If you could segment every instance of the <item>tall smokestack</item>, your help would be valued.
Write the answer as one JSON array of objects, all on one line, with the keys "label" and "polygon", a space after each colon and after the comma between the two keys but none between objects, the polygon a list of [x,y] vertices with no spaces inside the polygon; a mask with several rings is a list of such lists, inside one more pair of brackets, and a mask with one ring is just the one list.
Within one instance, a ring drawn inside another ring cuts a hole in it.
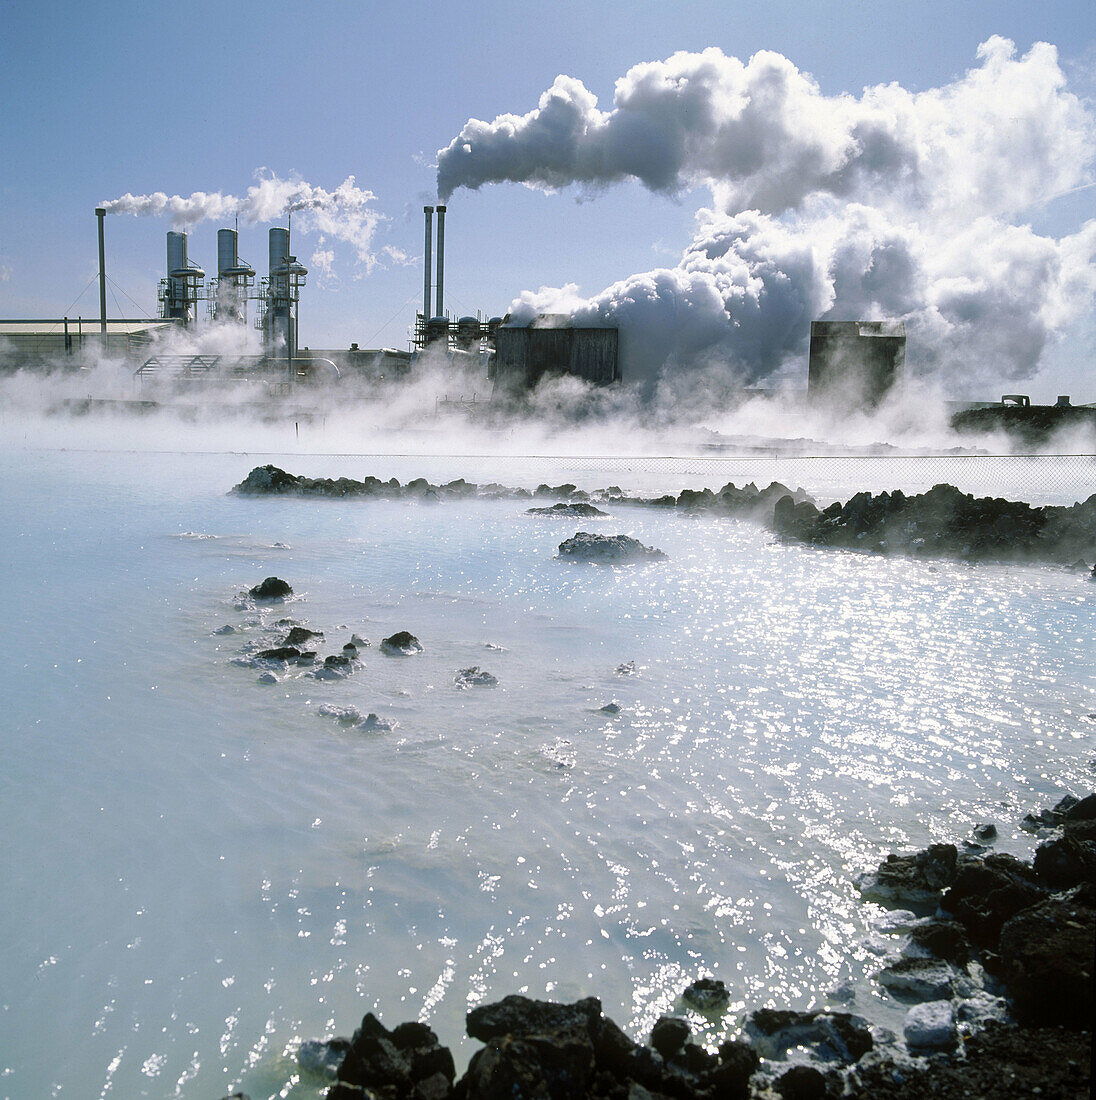
[{"label": "tall smokestack", "polygon": [[444,316],[443,301],[444,273],[444,226],[446,206],[437,205],[438,223],[437,266],[436,311],[436,316]]},{"label": "tall smokestack", "polygon": [[430,308],[430,301],[432,266],[432,217],[434,210],[434,206],[424,206],[425,222],[425,258],[424,281],[424,300],[423,317],[425,321],[431,317]]},{"label": "tall smokestack", "polygon": [[101,333],[105,342],[107,328],[106,286],[105,265],[104,222],[106,212],[105,208],[96,208],[95,212],[98,220],[99,281],[100,285],[100,299]]}]

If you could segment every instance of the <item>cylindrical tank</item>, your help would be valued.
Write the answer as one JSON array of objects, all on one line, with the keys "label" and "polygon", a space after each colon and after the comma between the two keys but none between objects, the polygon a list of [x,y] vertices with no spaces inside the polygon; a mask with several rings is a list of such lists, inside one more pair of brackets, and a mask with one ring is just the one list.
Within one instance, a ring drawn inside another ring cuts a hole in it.
[{"label": "cylindrical tank", "polygon": [[470,316],[460,317],[457,323],[457,338],[460,343],[465,346],[469,346],[478,340],[480,335],[480,326],[478,318]]},{"label": "cylindrical tank", "polygon": [[289,256],[290,238],[288,228],[274,227],[269,230],[269,262],[270,288],[272,296],[283,299],[286,295],[286,281],[284,277],[278,278],[273,273],[279,268],[284,268]]},{"label": "cylindrical tank", "polygon": [[167,231],[167,250],[166,257],[168,280],[168,294],[165,300],[165,317],[188,320],[187,297],[185,280],[173,274],[186,269],[188,265],[187,254],[187,233],[175,231]]},{"label": "cylindrical tank", "polygon": [[449,322],[447,318],[443,316],[435,316],[429,320],[427,328],[427,338],[430,343],[447,340],[449,328]]},{"label": "cylindrical tank", "polygon": [[220,229],[217,234],[218,248],[218,270],[219,278],[223,279],[238,266],[238,239],[236,231],[231,229]]}]

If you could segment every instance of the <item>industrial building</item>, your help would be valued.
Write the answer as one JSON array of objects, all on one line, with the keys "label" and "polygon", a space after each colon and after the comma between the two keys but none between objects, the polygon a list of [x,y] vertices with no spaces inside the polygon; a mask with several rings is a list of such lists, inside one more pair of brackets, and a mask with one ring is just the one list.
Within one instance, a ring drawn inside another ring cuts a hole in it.
[{"label": "industrial building", "polygon": [[878,404],[894,384],[904,364],[906,337],[903,322],[867,321],[813,321],[811,325],[808,376],[808,401],[833,404],[838,402],[869,407]]},{"label": "industrial building", "polygon": [[492,374],[497,387],[508,389],[534,388],[545,374],[554,373],[573,375],[595,385],[606,385],[620,381],[619,354],[619,331],[616,327],[577,326],[568,314],[542,314],[524,324],[500,323],[495,336],[495,352]]},{"label": "industrial building", "polygon": [[0,367],[63,365],[68,361],[78,363],[89,352],[113,359],[132,358],[147,352],[155,337],[165,334],[174,327],[175,322],[161,318],[147,319],[106,319],[105,326],[101,318],[60,318],[0,320]]}]

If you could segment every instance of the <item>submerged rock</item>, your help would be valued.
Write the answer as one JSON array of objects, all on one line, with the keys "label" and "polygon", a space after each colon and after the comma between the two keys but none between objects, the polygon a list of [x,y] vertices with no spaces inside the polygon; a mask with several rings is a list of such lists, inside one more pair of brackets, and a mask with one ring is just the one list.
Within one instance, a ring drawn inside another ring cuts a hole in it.
[{"label": "submerged rock", "polygon": [[329,1040],[304,1040],[298,1050],[298,1063],[304,1071],[324,1076],[332,1080],[336,1078],[338,1070],[351,1048],[350,1040],[343,1038],[337,1038]]},{"label": "submerged rock", "polygon": [[282,599],[292,594],[293,588],[285,581],[276,577],[269,577],[249,590],[249,594],[253,599],[266,600]]},{"label": "submerged rock", "polygon": [[665,559],[666,555],[661,550],[646,546],[630,536],[622,535],[608,536],[583,532],[578,533],[558,545],[559,558],[603,564],[624,564]]},{"label": "submerged rock", "polygon": [[280,661],[284,662],[295,659],[301,656],[301,651],[292,646],[283,646],[274,648],[262,650],[255,654],[256,659]]},{"label": "submerged rock", "polygon": [[723,981],[709,978],[702,978],[693,982],[682,992],[681,997],[684,1002],[702,1012],[708,1012],[720,1009],[726,1006],[730,1000],[730,993]]},{"label": "submerged rock", "polygon": [[496,686],[498,682],[497,678],[489,672],[482,670],[477,666],[459,670],[453,679],[458,688],[463,689],[475,686]]},{"label": "submerged rock", "polygon": [[393,656],[407,656],[423,652],[423,646],[415,636],[406,631],[400,631],[383,639],[380,644],[380,648],[383,653]]}]

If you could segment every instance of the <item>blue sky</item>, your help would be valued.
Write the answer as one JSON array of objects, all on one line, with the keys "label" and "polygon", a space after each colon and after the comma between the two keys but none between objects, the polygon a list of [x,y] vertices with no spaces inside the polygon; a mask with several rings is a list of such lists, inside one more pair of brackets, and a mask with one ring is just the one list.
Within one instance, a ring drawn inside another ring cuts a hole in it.
[{"label": "blue sky", "polygon": [[[713,45],[744,60],[760,48],[783,53],[831,96],[893,81],[914,92],[949,83],[975,64],[977,45],[995,33],[1012,39],[1021,53],[1040,39],[1055,44],[1072,90],[1089,97],[1096,89],[1096,8],[1089,2],[921,1],[917,3],[712,2],[484,3],[197,3],[179,6],[140,3],[7,5],[0,49],[4,110],[0,118],[0,316],[23,317],[98,312],[94,286],[80,297],[96,270],[94,206],[128,192],[245,192],[260,167],[331,190],[350,175],[377,196],[373,206],[383,217],[372,244],[422,256],[422,203],[433,199],[435,155],[470,119],[530,111],[560,72],[577,77],[609,108],[615,81],[634,64]],[[450,311],[500,313],[523,290],[574,283],[588,296],[633,273],[673,262],[692,237],[694,212],[710,200],[703,194],[655,195],[633,182],[582,195],[570,189],[550,196],[512,183],[458,191],[448,203],[446,287]],[[402,346],[421,292],[421,265],[383,261],[368,273],[349,248],[335,246],[335,278],[306,289],[301,308],[301,340],[312,346]],[[107,220],[108,274],[145,311],[153,311],[168,220],[119,216]],[[1028,212],[1035,229],[1057,235],[1073,231],[1096,210],[1096,192],[1089,188]],[[215,265],[215,221],[191,229],[190,256],[210,272]],[[241,226],[240,253],[261,271],[265,269],[266,226]],[[314,236],[293,242],[305,261],[316,245]],[[123,313],[138,309],[119,293]]]}]

